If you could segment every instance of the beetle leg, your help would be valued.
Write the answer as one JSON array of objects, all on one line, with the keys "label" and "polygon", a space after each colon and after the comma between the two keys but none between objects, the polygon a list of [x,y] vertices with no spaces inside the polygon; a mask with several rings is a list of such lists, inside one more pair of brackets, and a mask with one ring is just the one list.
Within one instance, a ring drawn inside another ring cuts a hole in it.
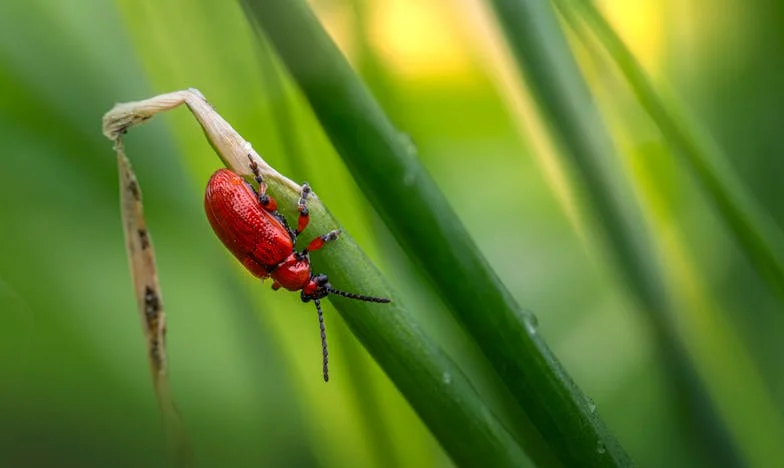
[{"label": "beetle leg", "polygon": [[309,222],[309,211],[307,207],[307,201],[308,197],[311,193],[311,188],[307,183],[303,183],[301,189],[301,194],[297,204],[299,215],[298,221],[297,230],[295,234],[298,235],[305,230]]},{"label": "beetle leg", "polygon": [[311,251],[315,251],[320,249],[327,243],[336,240],[341,232],[340,230],[334,230],[313,239],[304,251],[301,252],[301,255],[305,255]]},{"label": "beetle leg", "polygon": [[258,185],[258,190],[256,193],[260,204],[267,212],[273,212],[277,210],[277,205],[274,199],[266,194],[267,189],[267,185],[264,183],[257,164],[252,158],[253,157],[248,153],[249,165],[254,177],[254,179]]},{"label": "beetle leg", "polygon": [[272,289],[276,291],[280,289],[281,285],[281,284],[276,281],[274,281],[272,285]]}]

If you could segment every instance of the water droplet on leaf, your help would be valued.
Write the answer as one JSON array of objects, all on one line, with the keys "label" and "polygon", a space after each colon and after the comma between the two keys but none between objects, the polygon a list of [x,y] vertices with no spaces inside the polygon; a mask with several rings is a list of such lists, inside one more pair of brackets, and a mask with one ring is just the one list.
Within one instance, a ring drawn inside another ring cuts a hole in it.
[{"label": "water droplet on leaf", "polygon": [[603,443],[600,441],[597,445],[597,453],[600,454],[604,454],[606,453],[606,449]]},{"label": "water droplet on leaf", "polygon": [[399,134],[400,140],[404,148],[409,155],[414,156],[418,155],[418,150],[412,138],[408,134],[400,132]]},{"label": "water droplet on leaf", "polygon": [[585,396],[587,404],[588,411],[592,414],[596,411],[596,404],[590,397],[586,396]]}]

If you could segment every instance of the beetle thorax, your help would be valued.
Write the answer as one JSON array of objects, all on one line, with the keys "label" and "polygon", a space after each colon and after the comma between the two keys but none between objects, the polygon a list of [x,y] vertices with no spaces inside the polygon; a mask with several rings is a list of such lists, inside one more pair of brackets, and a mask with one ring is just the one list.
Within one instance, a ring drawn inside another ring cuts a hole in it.
[{"label": "beetle thorax", "polygon": [[293,253],[283,261],[271,274],[272,278],[285,288],[292,291],[303,289],[311,278],[311,266],[308,257],[303,258]]}]

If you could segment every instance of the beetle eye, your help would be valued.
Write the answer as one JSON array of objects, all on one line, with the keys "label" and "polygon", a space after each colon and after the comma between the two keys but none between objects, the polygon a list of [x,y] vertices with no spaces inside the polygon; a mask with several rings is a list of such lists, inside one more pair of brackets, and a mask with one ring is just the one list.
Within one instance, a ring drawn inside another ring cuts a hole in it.
[{"label": "beetle eye", "polygon": [[320,286],[324,286],[322,285],[327,284],[328,279],[326,275],[324,274],[320,274],[313,278],[313,280]]}]

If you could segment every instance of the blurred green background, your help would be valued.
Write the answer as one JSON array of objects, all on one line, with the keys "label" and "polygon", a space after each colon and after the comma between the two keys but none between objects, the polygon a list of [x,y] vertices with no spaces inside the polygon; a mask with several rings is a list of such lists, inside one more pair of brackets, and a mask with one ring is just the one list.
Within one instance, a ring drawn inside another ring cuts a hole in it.
[{"label": "blurred green background", "polygon": [[[111,145],[100,133],[100,118],[114,103],[196,86],[265,159],[293,180],[308,180],[327,206],[409,301],[428,331],[462,367],[472,369],[473,346],[363,198],[282,67],[257,40],[238,4],[197,1],[9,0],[0,5],[0,348],[0,466],[168,466],[129,275],[120,221],[116,167]],[[524,87],[516,80],[498,28],[480,15],[480,2],[468,0],[314,0],[311,5],[398,128],[404,132],[480,248],[519,303],[536,313],[542,334],[635,461],[642,466],[774,465],[782,449],[765,442],[784,433],[783,307],[759,279],[679,159],[669,152],[608,58],[569,35],[622,157],[618,166],[633,183],[678,308],[672,319],[719,416],[708,423],[694,414],[703,403],[686,400],[672,385],[646,320],[636,309],[622,278],[615,278],[581,210],[580,192],[553,175],[552,160]],[[125,144],[143,189],[147,218],[156,248],[169,326],[168,342],[172,389],[200,466],[450,466],[450,459],[329,306],[327,312],[333,380],[326,386],[320,379],[320,345],[313,311],[294,294],[273,293],[238,267],[211,232],[202,211],[202,188],[219,163],[190,114],[179,109],[130,132]],[[605,0],[602,9],[656,82],[672,92],[727,157],[729,166],[779,225],[784,225],[784,134],[784,4],[760,0]],[[717,444],[714,432],[729,434],[729,445]]]}]

